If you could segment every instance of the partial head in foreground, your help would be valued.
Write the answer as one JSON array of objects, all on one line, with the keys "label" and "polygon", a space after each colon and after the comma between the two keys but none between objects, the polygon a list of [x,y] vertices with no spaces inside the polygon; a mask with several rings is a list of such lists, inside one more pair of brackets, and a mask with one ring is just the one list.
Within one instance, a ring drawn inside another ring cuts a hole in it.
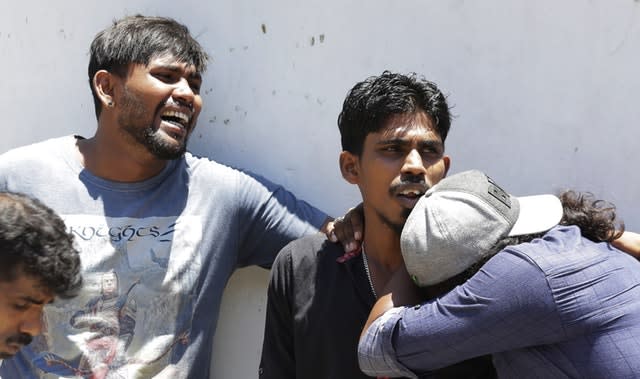
[{"label": "partial head in foreground", "polygon": [[536,233],[548,230],[559,223],[562,217],[563,210],[559,199],[552,195],[546,195],[518,198],[510,195],[482,172],[473,170],[450,176],[429,190],[418,203],[409,217],[402,232],[401,247],[406,267],[416,284],[423,286],[437,284],[458,274],[470,267],[484,256],[504,237]]},{"label": "partial head in foreground", "polygon": [[444,144],[450,125],[450,113],[445,97],[435,84],[413,74],[406,75],[385,71],[381,75],[370,77],[358,83],[348,92],[338,119],[343,151],[340,156],[340,166],[343,177],[351,184],[357,184],[362,194],[365,218],[375,217],[399,234],[410,211],[420,196],[446,175],[449,167],[449,157],[444,154]]},{"label": "partial head in foreground", "polygon": [[37,200],[20,194],[5,192],[0,194],[0,359],[12,356],[23,346],[31,342],[32,337],[40,334],[43,306],[58,297],[67,298],[75,296],[82,285],[79,254],[73,245],[73,237],[67,233],[64,223],[53,211]]},{"label": "partial head in foreground", "polygon": [[558,196],[549,194],[519,197],[508,194],[487,175],[477,170],[470,170],[450,176],[429,190],[420,200],[407,220],[401,236],[401,248],[407,270],[418,286],[428,286],[441,283],[473,267],[509,245],[530,241],[559,224],[579,226],[583,236],[597,242],[608,242],[618,237],[624,229],[624,224],[617,222],[614,206],[600,200],[593,200],[593,195],[567,191]]}]

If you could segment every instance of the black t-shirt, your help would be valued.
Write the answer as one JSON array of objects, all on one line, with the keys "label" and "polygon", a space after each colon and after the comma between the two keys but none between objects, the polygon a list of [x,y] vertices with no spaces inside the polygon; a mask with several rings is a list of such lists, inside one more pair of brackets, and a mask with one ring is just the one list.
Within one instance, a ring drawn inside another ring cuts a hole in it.
[{"label": "black t-shirt", "polygon": [[[370,378],[359,370],[357,351],[359,336],[375,300],[366,275],[362,258],[359,254],[341,263],[336,260],[344,254],[340,245],[329,242],[322,233],[294,241],[283,248],[273,264],[269,286],[265,331],[260,369],[260,379],[347,379]],[[467,361],[439,370],[423,378],[494,378],[495,373],[489,356]]]}]

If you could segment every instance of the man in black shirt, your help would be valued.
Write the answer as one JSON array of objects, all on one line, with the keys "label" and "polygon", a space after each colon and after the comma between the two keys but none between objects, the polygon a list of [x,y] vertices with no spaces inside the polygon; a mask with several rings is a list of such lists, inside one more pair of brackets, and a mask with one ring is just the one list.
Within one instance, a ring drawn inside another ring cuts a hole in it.
[{"label": "man in black shirt", "polygon": [[[364,237],[361,249],[346,254],[323,235],[309,236],[291,243],[282,250],[274,263],[269,286],[265,333],[260,371],[260,379],[367,378],[358,368],[357,355],[358,337],[377,296],[393,273],[403,262],[400,250],[400,232],[408,215],[419,198],[446,175],[451,159],[444,154],[444,144],[450,125],[449,109],[444,96],[435,84],[413,75],[385,73],[356,84],[347,95],[338,121],[343,147],[339,162],[342,174],[346,181],[359,187],[363,199]],[[488,358],[483,357],[435,372],[429,377],[474,378],[493,377],[493,368]]]}]

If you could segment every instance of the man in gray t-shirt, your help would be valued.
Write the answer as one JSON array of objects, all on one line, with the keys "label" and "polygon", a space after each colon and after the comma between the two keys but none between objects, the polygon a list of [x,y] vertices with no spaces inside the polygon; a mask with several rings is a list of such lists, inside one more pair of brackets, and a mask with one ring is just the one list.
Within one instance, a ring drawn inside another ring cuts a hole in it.
[{"label": "man in gray t-shirt", "polygon": [[0,156],[0,190],[19,191],[38,198],[59,213],[78,242],[86,285],[77,299],[58,302],[45,310],[43,335],[12,359],[5,360],[0,368],[0,378],[33,377],[207,377],[213,337],[224,286],[235,268],[248,265],[269,266],[278,250],[289,241],[328,227],[327,215],[295,197],[277,184],[184,152],[202,105],[199,90],[208,57],[182,24],[166,18],[136,16],[123,18],[98,34],[91,45],[89,76],[98,124],[94,137],[67,136],[12,150]]}]

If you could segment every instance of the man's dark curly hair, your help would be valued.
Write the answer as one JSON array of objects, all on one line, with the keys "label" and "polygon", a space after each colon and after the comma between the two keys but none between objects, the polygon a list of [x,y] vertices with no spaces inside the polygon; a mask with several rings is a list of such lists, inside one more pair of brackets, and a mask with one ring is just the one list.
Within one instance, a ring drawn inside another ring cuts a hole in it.
[{"label": "man's dark curly hair", "polygon": [[20,275],[24,274],[39,280],[41,284],[56,296],[66,298],[75,296],[82,284],[79,252],[74,248],[72,235],[67,233],[65,225],[61,218],[49,208],[36,199],[20,194],[3,191],[0,195],[0,280],[7,282],[13,281]]},{"label": "man's dark curly hair", "polygon": [[451,119],[448,105],[445,97],[435,84],[413,73],[406,75],[384,71],[381,75],[370,77],[356,84],[348,93],[344,101],[342,110],[338,118],[338,125],[341,135],[342,149],[357,155],[361,155],[366,136],[370,133],[377,132],[383,128],[385,123],[391,116],[405,114],[414,114],[421,111],[426,113],[434,123],[436,131],[444,143],[450,127]]},{"label": "man's dark curly hair", "polygon": [[194,66],[198,73],[203,73],[206,69],[208,56],[202,47],[190,33],[187,27],[170,18],[135,15],[116,20],[110,27],[99,32],[95,37],[90,48],[90,60],[88,68],[88,78],[93,96],[96,116],[101,113],[101,103],[93,86],[93,78],[97,71],[105,70],[124,78],[127,74],[127,70],[132,63],[148,65],[151,59],[167,54],[173,55],[178,61]]}]

